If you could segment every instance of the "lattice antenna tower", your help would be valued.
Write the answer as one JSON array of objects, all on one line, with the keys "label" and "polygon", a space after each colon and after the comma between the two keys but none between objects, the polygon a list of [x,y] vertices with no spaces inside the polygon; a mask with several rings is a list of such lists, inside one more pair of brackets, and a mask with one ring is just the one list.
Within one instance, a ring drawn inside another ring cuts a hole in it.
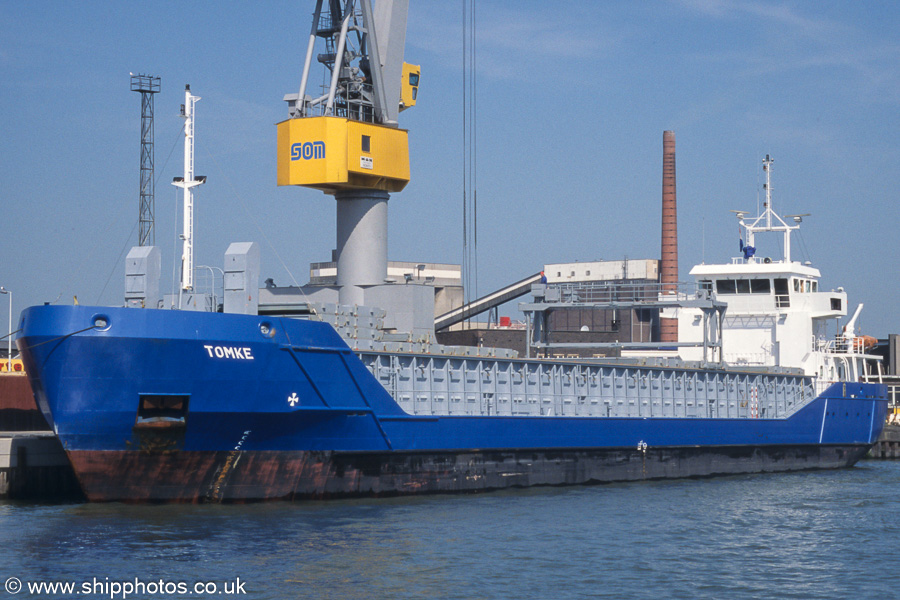
[{"label": "lattice antenna tower", "polygon": [[135,75],[131,73],[131,90],[141,93],[141,143],[140,166],[139,221],[139,246],[155,246],[154,215],[155,187],[154,178],[154,95],[160,91],[160,77],[144,74]]}]

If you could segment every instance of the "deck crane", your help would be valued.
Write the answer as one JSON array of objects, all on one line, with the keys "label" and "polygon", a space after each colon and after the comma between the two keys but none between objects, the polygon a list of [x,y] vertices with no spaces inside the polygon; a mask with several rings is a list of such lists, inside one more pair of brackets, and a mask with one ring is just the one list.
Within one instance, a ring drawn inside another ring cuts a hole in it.
[{"label": "deck crane", "polygon": [[[391,192],[400,192],[409,181],[409,155],[407,131],[398,127],[399,111],[415,105],[420,68],[403,62],[408,6],[408,0],[379,0],[373,9],[371,0],[317,0],[298,93],[285,95],[290,117],[277,125],[277,185],[297,185],[317,189],[334,196],[337,204],[337,280],[340,304],[364,304],[364,290],[370,286],[383,285],[387,276],[387,203]],[[317,55],[328,76],[319,95],[307,95],[316,41],[324,40],[325,52]]]}]

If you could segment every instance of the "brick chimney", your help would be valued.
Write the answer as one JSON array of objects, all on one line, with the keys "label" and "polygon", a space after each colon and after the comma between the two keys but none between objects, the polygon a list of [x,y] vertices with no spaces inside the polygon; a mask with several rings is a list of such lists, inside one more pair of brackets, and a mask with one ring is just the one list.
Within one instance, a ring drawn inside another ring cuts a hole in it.
[{"label": "brick chimney", "polygon": [[[663,291],[676,292],[678,279],[677,215],[676,204],[676,181],[675,136],[674,131],[664,131],[663,138],[662,208],[661,260],[659,276]],[[660,318],[660,342],[678,342],[678,320],[671,318]]]}]

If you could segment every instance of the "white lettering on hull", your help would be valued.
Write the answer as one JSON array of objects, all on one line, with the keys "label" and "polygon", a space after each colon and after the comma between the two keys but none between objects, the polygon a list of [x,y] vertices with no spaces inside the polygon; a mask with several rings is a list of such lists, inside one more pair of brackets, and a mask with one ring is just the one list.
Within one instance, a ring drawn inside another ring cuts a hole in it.
[{"label": "white lettering on hull", "polygon": [[204,347],[207,351],[210,358],[222,358],[246,360],[255,360],[251,352],[251,348],[247,347],[217,346],[211,345],[204,345]]}]

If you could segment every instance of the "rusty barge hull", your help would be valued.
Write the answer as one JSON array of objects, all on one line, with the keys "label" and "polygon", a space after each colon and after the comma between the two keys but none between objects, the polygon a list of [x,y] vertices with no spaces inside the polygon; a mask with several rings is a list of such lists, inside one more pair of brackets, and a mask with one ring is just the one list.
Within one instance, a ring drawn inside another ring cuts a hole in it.
[{"label": "rusty barge hull", "polygon": [[624,449],[506,450],[450,452],[347,453],[324,451],[276,452],[257,451],[144,453],[132,451],[82,451],[69,453],[84,492],[90,501],[221,503],[272,500],[314,500],[361,497],[385,497],[424,494],[469,493],[515,488],[593,484],[644,480],[842,468],[852,466],[868,452],[869,445],[753,446],[749,447]]}]

